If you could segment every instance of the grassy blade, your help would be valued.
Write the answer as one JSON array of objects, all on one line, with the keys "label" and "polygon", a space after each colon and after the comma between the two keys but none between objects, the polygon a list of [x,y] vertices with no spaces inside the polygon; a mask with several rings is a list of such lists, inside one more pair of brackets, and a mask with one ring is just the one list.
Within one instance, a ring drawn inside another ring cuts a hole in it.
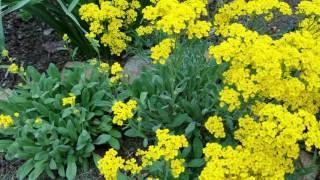
[{"label": "grassy blade", "polygon": [[73,0],[69,6],[68,7],[68,12],[71,13],[79,2],[81,0]]},{"label": "grassy blade", "polygon": [[[4,16],[0,15],[0,50],[6,49],[5,48],[5,40],[3,28],[2,17]],[[2,6],[1,0],[0,1],[0,7],[2,7]],[[2,13],[2,8],[1,9],[1,15]]]},{"label": "grassy blade", "polygon": [[19,2],[15,3],[11,3],[6,10],[2,11],[0,15],[1,15],[2,18],[3,16],[8,14],[12,12],[22,8],[26,5],[32,1],[33,0],[20,0]]}]

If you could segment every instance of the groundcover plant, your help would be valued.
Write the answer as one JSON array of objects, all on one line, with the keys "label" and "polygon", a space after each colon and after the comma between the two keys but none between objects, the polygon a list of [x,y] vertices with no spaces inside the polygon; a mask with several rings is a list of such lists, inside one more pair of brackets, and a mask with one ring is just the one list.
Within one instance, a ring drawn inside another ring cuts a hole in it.
[{"label": "groundcover plant", "polygon": [[[36,179],[42,176],[49,178],[76,179],[77,172],[96,167],[105,179],[253,179],[297,179],[311,172],[317,172],[319,168],[320,126],[319,118],[320,100],[320,0],[302,0],[296,5],[277,0],[235,0],[223,3],[211,2],[204,0],[153,0],[146,2],[135,0],[101,0],[82,5],[79,9],[79,17],[89,24],[89,30],[86,36],[109,48],[112,55],[118,56],[123,53],[141,56],[149,62],[136,79],[131,82],[124,80],[129,76],[120,63],[107,64],[95,58],[70,68],[66,68],[61,72],[52,64],[45,73],[41,74],[31,67],[25,69],[14,63],[8,66],[8,72],[19,75],[22,82],[17,85],[8,99],[0,102],[0,150],[5,153],[7,159],[21,159],[25,162],[16,173],[19,179]],[[311,156],[311,162],[307,168],[298,164],[302,152]],[[136,146],[129,150],[123,147],[130,142],[135,142]],[[6,50],[1,55],[13,61]],[[134,32],[126,31],[134,26],[138,26]],[[278,24],[279,20],[288,24]],[[133,52],[144,52],[137,55]],[[103,153],[99,153],[102,147]]]}]

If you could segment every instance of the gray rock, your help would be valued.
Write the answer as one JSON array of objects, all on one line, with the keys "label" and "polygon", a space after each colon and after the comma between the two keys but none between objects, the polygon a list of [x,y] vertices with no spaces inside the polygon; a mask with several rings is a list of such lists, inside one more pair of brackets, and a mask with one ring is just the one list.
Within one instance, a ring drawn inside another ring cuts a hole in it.
[{"label": "gray rock", "polygon": [[49,29],[45,29],[43,32],[43,35],[48,36],[51,34],[53,34],[51,33],[55,30],[51,28],[47,28]]},{"label": "gray rock", "polygon": [[130,58],[129,58],[124,67],[124,71],[123,72],[124,76],[123,81],[125,82],[129,82],[129,83],[133,81],[133,80],[137,78],[140,73],[144,68],[148,68],[151,65],[150,62],[149,62],[141,57],[136,55]]}]

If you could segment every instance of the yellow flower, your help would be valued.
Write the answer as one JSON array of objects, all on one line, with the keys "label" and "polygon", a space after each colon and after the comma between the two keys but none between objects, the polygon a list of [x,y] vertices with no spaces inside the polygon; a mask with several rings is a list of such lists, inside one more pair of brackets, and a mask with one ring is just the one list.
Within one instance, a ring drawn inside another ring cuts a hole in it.
[{"label": "yellow flower", "polygon": [[176,160],[172,160],[170,164],[170,166],[173,177],[178,178],[182,172],[183,173],[185,170],[185,168],[183,164],[184,164],[185,160],[183,159],[174,159]]},{"label": "yellow flower", "polygon": [[138,15],[137,10],[140,6],[140,2],[136,0],[129,2],[125,0],[107,0],[105,1],[99,1],[99,5],[92,3],[82,5],[79,10],[80,18],[88,23],[90,32],[86,34],[86,37],[91,38],[101,37],[99,42],[104,46],[109,47],[111,51],[111,54],[119,56],[127,47],[127,43],[131,41],[131,39],[122,29],[128,28],[131,24],[135,22]]},{"label": "yellow flower", "polygon": [[105,63],[100,63],[99,69],[98,67],[99,72],[103,73],[107,73],[109,70],[109,64]]},{"label": "yellow flower", "polygon": [[9,55],[9,51],[5,49],[3,49],[1,54],[3,58],[4,57],[8,57]]},{"label": "yellow flower", "polygon": [[[126,160],[118,156],[118,152],[113,149],[109,149],[105,154],[103,158],[98,161],[98,168],[101,174],[107,179],[116,180],[118,172],[123,170],[128,172],[134,175],[140,173],[142,169],[150,165],[155,161],[160,160],[160,158],[164,158],[166,161],[170,162],[172,173],[174,177],[179,177],[180,174],[184,172],[185,169],[183,165],[185,161],[184,159],[174,159],[179,153],[179,149],[189,146],[186,137],[182,135],[178,136],[169,134],[169,130],[167,129],[162,130],[158,129],[156,132],[158,142],[156,146],[149,146],[147,150],[138,150],[136,153],[137,156],[141,157],[142,164],[140,165],[138,164],[136,159],[133,158]],[[135,104],[132,102],[131,107]],[[147,179],[155,179],[150,177]]]},{"label": "yellow flower", "polygon": [[42,124],[42,120],[43,121],[41,117],[37,117],[35,120],[35,124],[39,125]]},{"label": "yellow flower", "polygon": [[195,37],[199,39],[200,39],[204,37],[208,37],[211,29],[211,23],[204,21],[197,21],[194,23],[189,24],[187,32],[189,40],[190,38],[191,40],[194,36]]},{"label": "yellow flower", "polygon": [[20,117],[20,113],[16,112],[14,113],[14,117],[19,118]]},{"label": "yellow flower", "polygon": [[[185,136],[183,135],[170,135],[168,129],[158,129],[156,132],[157,139],[158,141],[156,146],[149,146],[147,150],[138,150],[136,154],[136,155],[141,157],[142,163],[142,167],[146,167],[150,165],[155,161],[160,160],[158,159],[163,158],[167,161],[173,160],[177,157],[179,153],[179,149],[183,148],[188,146],[188,142]],[[182,170],[181,167],[180,170]]]},{"label": "yellow flower", "polygon": [[220,106],[223,107],[226,103],[228,106],[228,111],[230,111],[231,112],[240,107],[241,103],[239,99],[240,93],[239,93],[236,91],[227,87],[225,87],[220,93],[220,102],[221,100]]},{"label": "yellow flower", "polygon": [[113,76],[111,78],[111,83],[115,83],[119,81],[123,76],[122,74],[123,70],[123,69],[119,63],[117,62],[115,63],[111,66],[111,73]]},{"label": "yellow flower", "polygon": [[140,36],[147,35],[147,34],[151,34],[154,30],[155,29],[151,26],[149,26],[143,27],[145,26],[140,26],[140,27],[136,29],[137,34]]},{"label": "yellow flower", "polygon": [[13,63],[8,67],[8,72],[13,73],[11,74],[15,74],[19,72],[19,66],[18,68],[17,64]]},{"label": "yellow flower", "polygon": [[7,128],[13,125],[14,123],[14,122],[11,116],[7,116],[7,115],[0,114],[0,128]]},{"label": "yellow flower", "polygon": [[98,161],[98,168],[100,172],[104,177],[107,180],[116,180],[117,178],[117,174],[119,170],[124,168],[124,166],[125,160],[120,157],[117,156],[118,154],[116,150],[112,149],[109,149],[105,154],[103,158]]},{"label": "yellow flower", "polygon": [[72,94],[69,95],[71,96],[62,99],[62,105],[65,106],[69,105],[74,106],[76,102],[76,96],[75,96]]},{"label": "yellow flower", "polygon": [[224,126],[222,118],[217,116],[212,116],[210,117],[209,117],[205,124],[206,129],[217,138],[224,138],[226,135],[224,131]]},{"label": "yellow flower", "polygon": [[[191,0],[193,1],[188,0],[184,1],[172,0],[159,0],[155,1],[154,0],[152,5],[148,6],[142,11],[144,19],[148,20],[154,29],[159,30],[163,32],[169,34],[167,35],[179,34],[184,31],[188,30],[189,26],[195,22],[200,20],[201,16],[207,16],[207,10],[206,8],[208,1],[200,0]],[[203,21],[202,26],[197,26],[204,29],[199,31],[200,33],[194,31],[196,28],[192,28],[192,32],[189,32],[189,38],[193,38],[195,33],[199,37],[207,36],[205,31],[207,31],[206,26],[211,24]],[[141,34],[144,34],[141,28]],[[150,32],[150,29],[147,29],[147,32]]]},{"label": "yellow flower", "polygon": [[63,41],[65,42],[69,42],[70,39],[68,35],[66,34],[64,34],[63,37]]},{"label": "yellow flower", "polygon": [[142,167],[138,165],[136,159],[132,158],[130,159],[125,161],[124,170],[127,171],[131,172],[134,175],[139,173],[142,169]]},{"label": "yellow flower", "polygon": [[97,64],[97,59],[95,58],[88,60],[89,64],[94,66],[95,65]]},{"label": "yellow flower", "polygon": [[165,64],[166,61],[170,55],[175,46],[175,40],[173,39],[168,39],[170,38],[162,40],[157,46],[151,48],[151,58],[153,59],[153,63]]},{"label": "yellow flower", "polygon": [[134,100],[130,100],[126,103],[119,101],[115,102],[115,103],[112,107],[112,111],[114,115],[112,122],[117,125],[122,126],[124,122],[134,117],[134,111],[137,107],[137,102]]}]

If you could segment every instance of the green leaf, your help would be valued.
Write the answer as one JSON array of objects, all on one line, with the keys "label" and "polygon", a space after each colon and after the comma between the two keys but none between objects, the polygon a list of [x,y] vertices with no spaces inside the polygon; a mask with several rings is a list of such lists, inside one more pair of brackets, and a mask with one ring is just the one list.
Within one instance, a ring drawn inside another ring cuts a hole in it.
[{"label": "green leaf", "polygon": [[17,171],[16,176],[17,174],[18,179],[22,180],[23,179],[29,174],[34,167],[34,161],[31,159],[30,159],[21,166],[19,168]]},{"label": "green leaf", "polygon": [[105,90],[103,90],[96,92],[93,96],[91,102],[92,100],[92,104],[93,103],[103,100],[102,99],[105,94]]},{"label": "green leaf", "polygon": [[48,116],[49,116],[49,111],[46,106],[43,105],[37,102],[33,101],[32,103],[33,105],[41,115]]},{"label": "green leaf", "polygon": [[23,7],[32,1],[33,0],[20,0],[18,1],[14,1],[14,3],[12,3],[8,6],[10,7],[8,8],[0,14],[1,16],[2,17],[21,8]]},{"label": "green leaf", "polygon": [[184,148],[181,154],[182,157],[185,158],[188,156],[192,149],[191,145],[190,145],[186,148]]},{"label": "green leaf", "polygon": [[80,0],[73,0],[68,7],[68,12],[71,13],[75,7],[76,7]]},{"label": "green leaf", "polygon": [[139,137],[146,138],[146,137],[143,133],[136,129],[132,128],[128,130],[125,132],[126,137],[127,136],[130,137]]},{"label": "green leaf", "polygon": [[48,153],[46,151],[42,151],[38,153],[37,153],[34,158],[34,160],[47,160],[49,157]]},{"label": "green leaf", "polygon": [[49,76],[60,80],[61,76],[61,75],[58,68],[53,64],[51,62],[48,68],[47,72]]},{"label": "green leaf", "polygon": [[203,150],[203,146],[202,142],[199,137],[195,137],[193,141],[193,145],[194,157],[197,158],[201,158]]},{"label": "green leaf", "polygon": [[117,180],[128,180],[128,177],[119,171],[117,173]]},{"label": "green leaf", "polygon": [[62,114],[62,118],[65,118],[72,114],[73,112],[72,108],[67,108],[63,110]]},{"label": "green leaf", "polygon": [[194,131],[195,127],[195,122],[191,122],[187,127],[185,130],[185,134],[188,135]]},{"label": "green leaf", "polygon": [[81,95],[81,104],[85,107],[87,107],[89,104],[90,98],[90,94],[88,89],[86,88],[84,88]]},{"label": "green leaf", "polygon": [[87,144],[91,139],[90,135],[86,130],[82,130],[82,131],[78,139],[76,150],[80,150],[87,145]]},{"label": "green leaf", "polygon": [[69,155],[67,159],[67,163],[66,176],[68,180],[72,180],[75,179],[77,171],[77,165],[76,167],[75,157],[73,155]]},{"label": "green leaf", "polygon": [[106,134],[103,134],[99,136],[94,142],[94,144],[99,145],[104,144],[110,140],[111,136]]},{"label": "green leaf", "polygon": [[173,122],[168,125],[170,128],[173,128],[181,126],[182,124],[186,122],[190,122],[191,121],[192,123],[192,119],[187,115],[189,114],[179,114],[173,121]]},{"label": "green leaf", "polygon": [[57,165],[54,159],[52,157],[49,164],[50,169],[55,170],[57,169]]},{"label": "green leaf", "polygon": [[143,104],[148,94],[148,92],[142,92],[140,95],[140,100]]},{"label": "green leaf", "polygon": [[101,158],[101,156],[97,155],[99,154],[93,153],[93,159],[96,166],[97,168],[98,166],[98,162]]},{"label": "green leaf", "polygon": [[56,179],[55,175],[51,169],[47,168],[45,170],[46,175],[50,177],[52,179]]},{"label": "green leaf", "polygon": [[0,140],[0,151],[7,149],[13,142],[12,140]]},{"label": "green leaf", "polygon": [[59,176],[64,177],[65,177],[65,171],[64,166],[59,166],[58,171]]},{"label": "green leaf", "polygon": [[34,166],[34,169],[30,174],[28,179],[31,180],[35,180],[42,174],[46,167],[47,166],[46,161],[39,161],[41,162],[36,162]]},{"label": "green leaf", "polygon": [[201,167],[205,164],[205,160],[203,159],[195,159],[191,160],[188,164],[187,162],[187,167],[193,167],[194,168]]},{"label": "green leaf", "polygon": [[65,6],[61,0],[57,0],[57,1],[65,13],[74,23],[75,24],[76,24],[78,28],[82,30],[82,32],[86,32],[81,26],[80,24],[74,15],[70,12],[68,10]]},{"label": "green leaf", "polygon": [[84,88],[83,84],[76,84],[78,85],[74,85],[72,89],[71,88],[71,92],[75,95],[78,96],[80,95],[83,88]]},{"label": "green leaf", "polygon": [[111,137],[109,141],[108,142],[110,146],[117,150],[121,149],[120,148],[120,144],[118,140],[112,137]]},{"label": "green leaf", "polygon": [[[1,51],[5,49],[5,36],[3,26],[3,16],[0,16],[0,49]],[[0,6],[2,12],[2,5],[0,0]]]},{"label": "green leaf", "polygon": [[41,75],[34,67],[30,66],[27,68],[26,74],[27,72],[27,76],[31,78],[32,80],[36,82],[40,80]]},{"label": "green leaf", "polygon": [[114,129],[112,129],[109,133],[110,135],[117,138],[121,138],[121,133],[118,131]]}]

